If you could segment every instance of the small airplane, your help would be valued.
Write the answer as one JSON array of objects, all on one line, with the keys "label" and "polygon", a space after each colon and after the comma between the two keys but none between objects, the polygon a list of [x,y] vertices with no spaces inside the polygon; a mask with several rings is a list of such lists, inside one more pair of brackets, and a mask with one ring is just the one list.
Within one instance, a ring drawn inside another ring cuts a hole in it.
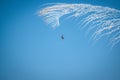
[{"label": "small airplane", "polygon": [[64,36],[62,34],[61,37],[62,41],[64,38]]}]

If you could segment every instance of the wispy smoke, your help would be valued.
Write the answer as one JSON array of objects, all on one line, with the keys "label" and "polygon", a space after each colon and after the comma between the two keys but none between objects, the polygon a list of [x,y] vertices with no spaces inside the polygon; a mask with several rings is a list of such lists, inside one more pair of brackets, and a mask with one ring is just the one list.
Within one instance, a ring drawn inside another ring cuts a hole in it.
[{"label": "wispy smoke", "polygon": [[100,6],[95,6],[88,4],[70,4],[61,3],[57,4],[52,4],[47,6],[39,11],[39,15],[44,17],[44,19],[46,23],[51,25],[53,29],[54,28],[55,28],[59,26],[60,25],[59,21],[62,16],[70,14],[69,15],[69,17],[81,18],[80,19],[78,23],[81,21],[82,21],[82,24],[78,25],[84,27],[86,28],[87,26],[87,31],[90,32],[88,31],[94,30],[94,32],[92,36],[92,39],[97,40],[98,40],[105,36],[111,36],[109,40],[110,40],[110,43],[112,43],[112,47],[113,46],[119,43],[120,41],[120,10],[117,10],[112,8]]}]

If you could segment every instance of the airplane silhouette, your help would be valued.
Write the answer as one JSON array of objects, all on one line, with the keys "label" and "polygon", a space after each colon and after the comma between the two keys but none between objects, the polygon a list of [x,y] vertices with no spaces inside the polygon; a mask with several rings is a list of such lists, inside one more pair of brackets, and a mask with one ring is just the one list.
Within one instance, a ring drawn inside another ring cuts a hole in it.
[{"label": "airplane silhouette", "polygon": [[65,36],[61,35],[61,39],[64,39],[64,37]]}]

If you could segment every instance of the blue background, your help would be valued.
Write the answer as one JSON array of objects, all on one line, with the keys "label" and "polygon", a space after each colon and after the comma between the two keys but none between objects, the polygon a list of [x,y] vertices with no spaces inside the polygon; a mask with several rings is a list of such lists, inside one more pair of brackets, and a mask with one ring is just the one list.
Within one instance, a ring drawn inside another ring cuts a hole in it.
[{"label": "blue background", "polygon": [[[100,41],[99,41],[94,45],[91,44],[94,42],[89,42],[89,35],[87,36],[85,35],[85,31],[84,29],[80,29],[73,24],[74,23],[71,24],[72,20],[67,21],[63,22],[61,20],[62,23],[58,28],[54,30],[50,28],[50,26],[45,24],[41,17],[37,16],[37,11],[39,11],[42,5],[46,3],[83,3],[97,5],[102,6],[106,6],[120,10],[120,1],[118,0],[0,0],[0,55],[0,80],[120,80],[120,45],[115,46],[112,50],[107,46],[106,47],[107,40],[108,39],[104,38]],[[65,39],[63,40],[59,37],[64,34]]]}]

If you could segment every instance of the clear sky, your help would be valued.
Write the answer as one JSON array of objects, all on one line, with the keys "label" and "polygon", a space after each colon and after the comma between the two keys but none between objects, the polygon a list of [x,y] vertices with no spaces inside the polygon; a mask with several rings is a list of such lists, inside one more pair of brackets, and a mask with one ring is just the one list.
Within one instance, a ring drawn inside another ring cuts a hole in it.
[{"label": "clear sky", "polygon": [[[85,34],[85,30],[75,26],[72,22],[72,20],[67,21],[63,22],[61,20],[62,24],[59,27],[54,30],[48,25],[46,25],[42,18],[37,15],[38,10],[39,11],[43,4],[50,3],[82,3],[102,6],[106,6],[120,10],[120,1],[118,0],[0,0],[0,11],[1,9],[0,16],[0,80],[120,80],[120,45],[115,46],[112,50],[107,46],[107,40],[108,39],[104,38],[100,41],[99,41],[94,44],[94,41],[89,41],[90,36]],[[65,39],[61,41],[61,35],[64,35]]]}]

